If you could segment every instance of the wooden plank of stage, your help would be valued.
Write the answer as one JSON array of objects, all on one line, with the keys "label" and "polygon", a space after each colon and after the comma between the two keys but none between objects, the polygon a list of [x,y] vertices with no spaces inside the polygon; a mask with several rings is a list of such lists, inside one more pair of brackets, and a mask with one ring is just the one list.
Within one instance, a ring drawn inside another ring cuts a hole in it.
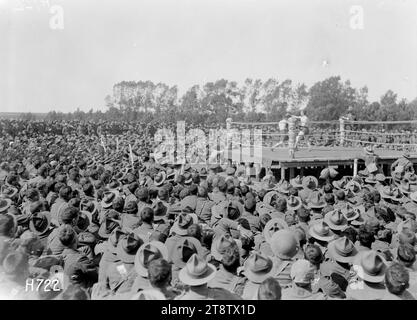
[{"label": "wooden plank of stage", "polygon": [[[275,148],[272,152],[271,148],[262,148],[258,154],[253,154],[253,149],[250,154],[245,154],[239,149],[234,149],[228,152],[228,159],[237,162],[261,162],[263,167],[274,169],[281,169],[281,174],[285,173],[285,169],[290,168],[290,176],[293,177],[293,168],[319,167],[332,166],[353,166],[355,162],[360,161],[365,155],[363,148],[343,147],[313,147],[310,151],[307,149],[301,149],[295,152],[293,160],[290,158],[288,148]],[[379,164],[388,165],[397,159],[401,157],[404,151],[375,148],[374,152],[380,157]],[[410,154],[410,161],[417,164],[417,154]]]}]

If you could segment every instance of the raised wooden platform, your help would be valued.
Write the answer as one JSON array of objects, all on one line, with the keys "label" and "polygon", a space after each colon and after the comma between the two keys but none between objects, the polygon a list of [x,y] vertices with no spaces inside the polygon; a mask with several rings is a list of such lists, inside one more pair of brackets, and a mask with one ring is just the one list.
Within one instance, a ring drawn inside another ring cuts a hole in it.
[{"label": "raised wooden platform", "polygon": [[[276,148],[272,151],[271,148],[264,148],[255,155],[253,148],[250,153],[237,149],[229,151],[227,158],[233,161],[239,162],[257,162],[261,161],[262,167],[274,169],[299,168],[321,167],[332,166],[353,166],[356,158],[360,164],[365,154],[363,148],[341,147],[312,147],[311,152],[307,149],[302,149],[295,152],[293,160],[290,157],[288,148]],[[384,149],[375,149],[375,153],[379,156],[381,165],[389,165],[403,154],[403,151]],[[411,154],[410,162],[417,163],[417,154]]]}]

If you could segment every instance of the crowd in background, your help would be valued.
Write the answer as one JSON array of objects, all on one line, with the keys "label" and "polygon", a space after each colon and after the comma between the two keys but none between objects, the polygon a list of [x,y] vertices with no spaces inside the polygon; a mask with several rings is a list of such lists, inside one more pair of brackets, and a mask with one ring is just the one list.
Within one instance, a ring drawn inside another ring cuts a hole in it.
[{"label": "crowd in background", "polygon": [[[137,121],[133,122],[117,121],[102,121],[58,120],[54,121],[46,120],[19,120],[1,119],[0,124],[0,137],[12,139],[23,136],[34,137],[45,135],[69,135],[107,136],[136,134],[144,132],[152,138],[157,130],[164,128],[176,132],[176,123],[163,121]],[[410,151],[414,150],[417,139],[417,130],[411,127],[407,128],[396,128],[385,129],[382,125],[364,128],[360,125],[349,125],[345,126],[345,135],[344,146],[355,147],[362,147],[372,143],[375,147],[379,146],[394,150],[402,150],[406,148]],[[331,147],[340,145],[340,129],[338,125],[331,124],[327,125],[312,125],[309,133],[306,137],[312,145],[319,146]],[[281,138],[277,129],[277,125],[233,125],[233,129],[262,129],[263,145],[270,147],[277,143]],[[221,129],[226,130],[226,124],[200,124],[186,123],[186,130],[197,128],[203,130],[207,136],[211,129]]]}]

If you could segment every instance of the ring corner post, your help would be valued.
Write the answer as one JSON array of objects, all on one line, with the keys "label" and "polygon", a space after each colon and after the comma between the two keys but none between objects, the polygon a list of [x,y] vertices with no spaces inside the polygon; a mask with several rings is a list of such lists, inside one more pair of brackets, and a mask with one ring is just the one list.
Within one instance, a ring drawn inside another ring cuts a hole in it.
[{"label": "ring corner post", "polygon": [[226,147],[228,158],[231,159],[232,157],[232,142],[231,135],[232,135],[231,131],[231,127],[232,119],[231,118],[227,118],[226,121]]},{"label": "ring corner post", "polygon": [[294,159],[295,145],[295,120],[291,117],[288,122],[288,139],[289,155],[290,159]]},{"label": "ring corner post", "polygon": [[358,159],[356,158],[354,159],[353,170],[353,175],[354,177],[357,176],[358,172]]},{"label": "ring corner post", "polygon": [[339,119],[340,127],[340,145],[342,146],[344,145],[345,137],[345,120],[342,118]]},{"label": "ring corner post", "polygon": [[284,165],[281,162],[280,164],[280,180],[285,180],[286,175],[285,174],[286,170],[284,169],[286,169]]}]

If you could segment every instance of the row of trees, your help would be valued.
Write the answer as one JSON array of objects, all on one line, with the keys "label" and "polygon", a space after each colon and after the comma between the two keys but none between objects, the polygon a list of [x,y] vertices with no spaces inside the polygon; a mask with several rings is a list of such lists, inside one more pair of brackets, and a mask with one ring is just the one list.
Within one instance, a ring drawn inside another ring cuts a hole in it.
[{"label": "row of trees", "polygon": [[357,89],[352,87],[349,81],[343,82],[339,76],[335,76],[316,83],[310,89],[304,84],[294,83],[290,80],[280,81],[276,79],[268,79],[267,81],[248,79],[240,85],[236,82],[223,79],[213,82],[209,82],[202,86],[196,85],[187,90],[183,95],[179,96],[177,87],[161,83],[155,84],[150,81],[128,82],[124,81],[114,85],[112,94],[105,97],[105,105],[108,109],[104,112],[91,110],[87,113],[79,110],[68,114],[58,113],[54,111],[47,114],[46,118],[52,120],[69,119],[102,120],[153,121],[170,121],[185,120],[190,123],[224,123],[227,117],[231,117],[236,121],[273,121],[280,120],[287,111],[295,112],[304,107],[307,114],[314,121],[331,120],[336,120],[341,116],[350,113],[358,120],[386,121],[393,120],[409,120],[417,117],[417,98],[410,102],[403,99],[399,99],[393,91],[389,90],[379,100],[371,103],[368,99],[368,91],[367,87]]},{"label": "row of trees", "polygon": [[307,114],[314,120],[320,121],[323,120],[335,120],[349,111],[356,120],[373,121],[386,121],[409,120],[413,119],[417,117],[417,98],[410,102],[405,99],[399,99],[397,95],[391,89],[381,96],[380,101],[369,102],[368,97],[368,88],[364,87],[357,89],[353,88],[348,80],[343,83],[339,77],[332,77],[312,85],[309,91],[309,101],[306,108]]},{"label": "row of trees", "polygon": [[162,84],[155,84],[149,81],[129,82],[121,82],[114,86],[112,96],[108,95],[105,99],[108,111],[114,114],[118,111],[125,115],[127,119],[134,119],[136,115],[147,113],[154,114],[158,119],[163,118],[171,120],[185,119],[191,122],[224,122],[227,117],[232,116],[239,119],[250,118],[268,118],[276,120],[281,119],[288,108],[297,108],[308,100],[308,93],[305,85],[293,84],[290,79],[280,82],[274,78],[266,81],[247,79],[241,87],[235,82],[222,79],[215,82],[209,82],[202,86],[196,85],[192,87],[179,98],[177,88]]}]

